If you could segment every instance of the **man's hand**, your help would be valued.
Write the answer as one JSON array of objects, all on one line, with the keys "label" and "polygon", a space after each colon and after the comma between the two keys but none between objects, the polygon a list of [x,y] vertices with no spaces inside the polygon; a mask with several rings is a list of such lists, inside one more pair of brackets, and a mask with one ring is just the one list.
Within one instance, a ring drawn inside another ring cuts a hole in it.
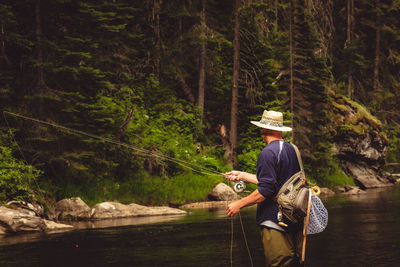
[{"label": "man's hand", "polygon": [[249,195],[241,199],[231,203],[227,206],[226,211],[227,215],[231,217],[237,214],[241,209],[241,208],[250,206],[261,202],[265,200],[265,197],[260,194],[258,190],[255,190]]},{"label": "man's hand", "polygon": [[258,181],[256,175],[241,171],[237,171],[235,170],[230,172],[224,173],[225,178],[228,180],[236,182],[237,181],[241,180],[247,182],[252,183],[256,185],[258,184]]},{"label": "man's hand", "polygon": [[239,201],[236,201],[231,203],[227,206],[226,211],[227,215],[231,217],[237,214],[238,212],[239,214],[240,209],[241,209]]},{"label": "man's hand", "polygon": [[241,179],[243,175],[241,171],[232,171],[230,172],[224,173],[225,178],[228,180],[233,181],[237,181]]}]

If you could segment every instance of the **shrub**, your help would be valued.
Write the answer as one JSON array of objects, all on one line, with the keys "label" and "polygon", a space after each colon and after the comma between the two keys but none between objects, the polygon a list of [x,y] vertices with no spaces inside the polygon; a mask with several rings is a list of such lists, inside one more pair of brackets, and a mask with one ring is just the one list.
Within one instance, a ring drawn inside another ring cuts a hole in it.
[{"label": "shrub", "polygon": [[32,166],[24,163],[16,159],[12,155],[12,150],[8,147],[4,146],[0,146],[0,201],[14,200],[32,200],[34,197],[33,193],[32,186],[34,182],[40,175],[40,171],[36,169]]}]

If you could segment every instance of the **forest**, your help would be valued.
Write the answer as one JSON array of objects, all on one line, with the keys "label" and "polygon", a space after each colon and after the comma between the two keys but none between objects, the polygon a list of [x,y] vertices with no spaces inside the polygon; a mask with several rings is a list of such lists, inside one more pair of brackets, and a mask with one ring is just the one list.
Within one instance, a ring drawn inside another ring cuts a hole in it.
[{"label": "forest", "polygon": [[[238,169],[254,173],[258,153],[264,146],[258,128],[249,124],[250,120],[259,120],[264,109],[284,112],[285,124],[295,130],[284,136],[285,140],[293,142],[300,148],[310,182],[324,186],[352,183],[352,179],[342,169],[343,161],[333,153],[333,141],[341,136],[333,127],[338,97],[362,107],[388,141],[385,170],[394,172],[400,157],[400,20],[400,0],[325,0],[142,0],[2,0],[0,4],[0,133],[0,201],[19,199],[45,201],[77,196],[92,204],[104,200],[150,204],[178,205],[186,202],[204,200],[212,187],[225,179],[217,173]],[[345,133],[352,129],[362,136],[357,125],[348,124],[340,128]],[[13,115],[17,114],[49,123],[40,123]],[[96,139],[79,133],[79,131],[101,137]]]}]

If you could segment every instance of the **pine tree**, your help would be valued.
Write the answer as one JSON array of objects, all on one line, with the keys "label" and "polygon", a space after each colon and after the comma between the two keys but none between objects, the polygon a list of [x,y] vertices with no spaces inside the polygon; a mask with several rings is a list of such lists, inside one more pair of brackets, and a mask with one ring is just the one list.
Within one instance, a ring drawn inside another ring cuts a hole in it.
[{"label": "pine tree", "polygon": [[235,164],[236,157],[236,153],[238,138],[237,128],[238,114],[238,106],[239,84],[240,62],[240,18],[241,0],[236,0],[235,5],[235,13],[234,17],[235,19],[234,42],[233,70],[232,81],[232,88],[231,111],[230,124],[229,139],[231,148],[230,149],[230,154],[229,161],[231,164]]},{"label": "pine tree", "polygon": [[[313,10],[308,7],[309,1],[293,1],[291,11],[289,7],[286,14],[287,20],[293,19],[292,34],[292,53],[288,56],[294,59],[286,61],[286,65],[289,70],[287,74],[294,73],[291,75],[286,75],[282,78],[281,85],[293,83],[291,98],[289,101],[293,101],[293,110],[294,138],[296,143],[300,146],[305,162],[314,172],[325,171],[320,167],[329,164],[329,134],[325,131],[323,125],[328,124],[328,112],[327,108],[328,100],[328,94],[326,86],[329,82],[331,77],[327,63],[327,57],[321,51],[321,44],[325,40],[322,38],[318,39],[318,25],[309,10]],[[286,22],[286,26],[290,26],[290,22]],[[315,155],[318,150],[318,156]],[[286,30],[290,31],[290,27]]]}]

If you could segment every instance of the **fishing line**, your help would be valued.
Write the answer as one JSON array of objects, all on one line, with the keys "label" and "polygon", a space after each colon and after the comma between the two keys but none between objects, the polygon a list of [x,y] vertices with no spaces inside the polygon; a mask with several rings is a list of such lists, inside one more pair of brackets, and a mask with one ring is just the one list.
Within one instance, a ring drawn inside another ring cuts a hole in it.
[{"label": "fishing line", "polygon": [[233,246],[234,236],[234,232],[233,217],[231,219],[231,236],[230,251],[230,266],[233,267]]},{"label": "fishing line", "polygon": [[[143,156],[147,156],[149,155],[175,163],[183,167],[191,170],[198,173],[202,174],[206,171],[208,175],[219,176],[224,175],[224,173],[200,166],[191,163],[186,161],[171,157],[158,153],[138,147],[126,143],[103,137],[97,135],[74,129],[53,123],[45,121],[15,113],[7,111],[3,111],[3,115],[8,126],[10,128],[7,120],[5,114],[42,124],[63,130],[67,132],[74,133],[89,137],[120,146],[128,148],[132,150],[137,151],[136,155]],[[242,220],[240,213],[239,214],[240,222],[247,250],[250,260],[252,267],[253,265],[253,261],[248,244]],[[231,236],[230,257],[230,261],[231,267],[233,264],[233,235],[234,237],[233,217],[231,220]],[[19,149],[26,163],[28,164],[21,150],[18,145],[18,149]]]},{"label": "fishing line", "polygon": [[249,257],[251,264],[252,267],[254,266],[253,264],[253,260],[251,255],[249,246],[247,240],[243,224],[242,219],[240,212],[238,212],[242,231],[246,246]]},{"label": "fishing line", "polygon": [[[238,212],[241,228],[245,243],[251,266],[252,267],[254,266],[252,257],[245,232],[243,223],[242,219],[241,214],[242,213]],[[234,226],[233,219],[234,219],[232,216],[231,221],[231,233],[230,252],[230,266],[233,267],[233,253],[234,235]]]},{"label": "fishing line", "polygon": [[158,153],[138,147],[126,143],[111,139],[103,137],[97,135],[74,129],[53,123],[26,116],[19,114],[7,111],[3,111],[3,117],[6,114],[20,118],[49,126],[60,129],[65,131],[82,135],[120,146],[125,147],[138,152],[137,155],[142,156],[153,156],[157,158],[163,159],[177,164],[185,168],[189,169],[198,173],[204,174],[205,171],[209,175],[220,176],[224,173],[207,168],[182,160],[164,155],[165,154]]}]

